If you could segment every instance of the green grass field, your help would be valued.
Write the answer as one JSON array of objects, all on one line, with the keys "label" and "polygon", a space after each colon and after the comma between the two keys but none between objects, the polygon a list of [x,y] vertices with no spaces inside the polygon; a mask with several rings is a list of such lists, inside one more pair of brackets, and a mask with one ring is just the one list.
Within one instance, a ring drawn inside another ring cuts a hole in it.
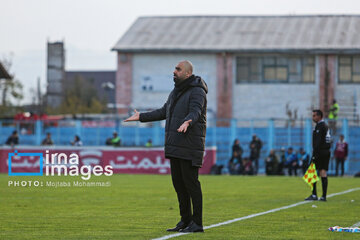
[{"label": "green grass field", "polygon": [[[169,175],[114,175],[110,177],[93,177],[88,181],[111,181],[111,187],[18,187],[8,186],[8,180],[39,180],[43,182],[50,181],[79,181],[80,177],[10,177],[5,174],[0,174],[0,239],[151,239],[167,235],[166,228],[175,226],[179,219],[177,200]],[[339,226],[348,227],[360,221],[360,191],[353,192],[329,198],[327,202],[313,202],[261,216],[206,230],[202,233],[184,235],[172,239],[360,239],[360,233],[336,233],[326,230],[331,226]],[[310,190],[300,177],[267,177],[263,176],[253,177],[231,176],[200,176],[204,198],[204,226],[300,202],[310,194]],[[353,178],[329,178],[329,194],[360,187],[360,180]]]}]

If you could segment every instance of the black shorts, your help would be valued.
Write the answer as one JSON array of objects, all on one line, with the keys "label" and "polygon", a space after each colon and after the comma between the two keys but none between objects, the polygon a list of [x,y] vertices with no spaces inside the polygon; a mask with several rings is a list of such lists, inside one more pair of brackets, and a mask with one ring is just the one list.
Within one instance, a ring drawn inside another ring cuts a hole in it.
[{"label": "black shorts", "polygon": [[315,158],[314,162],[316,166],[316,170],[323,170],[321,169],[328,171],[329,162],[330,158],[330,150],[329,152],[320,154],[319,156],[315,157]]}]

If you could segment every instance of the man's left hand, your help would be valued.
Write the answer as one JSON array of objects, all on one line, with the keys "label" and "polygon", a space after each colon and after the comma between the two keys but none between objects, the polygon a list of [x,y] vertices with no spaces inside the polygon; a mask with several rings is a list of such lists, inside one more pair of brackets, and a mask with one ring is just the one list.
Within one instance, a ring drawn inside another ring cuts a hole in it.
[{"label": "man's left hand", "polygon": [[192,120],[191,119],[186,121],[176,130],[179,132],[184,132],[185,133],[186,132],[188,127],[189,127],[189,125]]}]

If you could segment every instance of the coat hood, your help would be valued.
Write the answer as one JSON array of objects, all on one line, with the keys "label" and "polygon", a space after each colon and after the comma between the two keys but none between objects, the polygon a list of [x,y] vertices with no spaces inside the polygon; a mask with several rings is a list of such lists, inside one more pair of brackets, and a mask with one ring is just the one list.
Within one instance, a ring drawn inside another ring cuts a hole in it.
[{"label": "coat hood", "polygon": [[208,88],[206,82],[199,76],[194,76],[193,81],[191,81],[189,85],[193,87],[199,87],[203,88],[207,95],[208,91]]}]

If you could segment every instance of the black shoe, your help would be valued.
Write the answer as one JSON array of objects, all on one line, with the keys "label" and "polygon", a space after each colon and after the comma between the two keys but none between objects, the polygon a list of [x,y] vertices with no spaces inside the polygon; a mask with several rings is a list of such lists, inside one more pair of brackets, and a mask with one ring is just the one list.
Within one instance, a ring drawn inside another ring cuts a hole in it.
[{"label": "black shoe", "polygon": [[180,221],[176,226],[176,227],[165,230],[171,232],[176,232],[180,231],[184,229],[188,226],[188,224],[182,221]]},{"label": "black shoe", "polygon": [[304,200],[307,201],[314,201],[318,200],[317,196],[315,195],[310,195],[309,197]]},{"label": "black shoe", "polygon": [[182,233],[200,232],[204,232],[203,227],[196,224],[195,222],[191,221],[190,224],[184,229],[179,231]]},{"label": "black shoe", "polygon": [[325,199],[327,198],[323,196],[318,200],[323,201],[328,201]]}]

